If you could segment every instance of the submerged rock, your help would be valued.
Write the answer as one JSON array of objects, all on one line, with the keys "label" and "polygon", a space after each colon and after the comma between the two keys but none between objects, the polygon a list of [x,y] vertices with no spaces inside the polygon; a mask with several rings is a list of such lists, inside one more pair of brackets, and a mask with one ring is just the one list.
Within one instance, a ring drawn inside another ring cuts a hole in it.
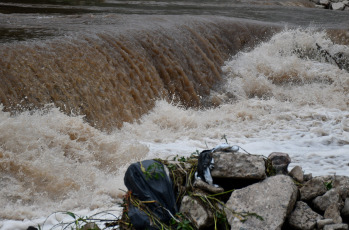
[{"label": "submerged rock", "polygon": [[[227,207],[226,214],[227,212],[227,218],[232,230],[237,229],[264,229],[266,230],[281,229],[286,217],[292,210],[297,198],[297,188],[289,176],[279,175],[270,177],[263,181],[235,191],[232,194],[226,205]],[[242,222],[237,218],[236,218],[234,213],[228,210],[233,210],[238,213],[243,212],[255,213],[263,218],[263,221],[253,216],[248,216],[246,221]]]}]

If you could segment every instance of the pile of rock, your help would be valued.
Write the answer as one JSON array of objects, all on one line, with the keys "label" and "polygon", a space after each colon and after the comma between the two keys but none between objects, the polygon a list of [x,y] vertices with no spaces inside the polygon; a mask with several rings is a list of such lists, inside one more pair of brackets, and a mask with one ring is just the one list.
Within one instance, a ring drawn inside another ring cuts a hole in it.
[{"label": "pile of rock", "polygon": [[349,1],[347,0],[310,0],[316,4],[316,7],[320,8],[336,10],[345,10],[349,11]]},{"label": "pile of rock", "polygon": [[[289,174],[287,168],[292,159],[285,153],[272,153],[266,160],[263,156],[240,153],[224,152],[214,152],[213,156],[215,163],[215,167],[211,172],[214,182],[227,189],[235,188],[225,205],[226,216],[232,229],[263,229],[267,230],[278,229],[318,229],[333,230],[348,229],[349,215],[349,177],[332,175],[312,178],[311,174],[305,175],[299,166],[294,167]],[[185,196],[182,201],[180,212],[185,213],[194,221],[198,229],[207,229],[214,221],[211,213],[191,197]],[[243,222],[237,217],[236,213],[253,213],[257,215],[249,217]]]}]

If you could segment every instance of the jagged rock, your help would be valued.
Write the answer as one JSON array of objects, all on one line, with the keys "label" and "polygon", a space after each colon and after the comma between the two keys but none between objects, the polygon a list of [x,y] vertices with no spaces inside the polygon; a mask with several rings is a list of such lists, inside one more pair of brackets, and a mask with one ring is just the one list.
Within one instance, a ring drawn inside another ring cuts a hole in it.
[{"label": "jagged rock", "polygon": [[296,229],[309,230],[310,230],[314,229],[316,225],[318,220],[322,219],[322,216],[312,210],[305,202],[299,201],[298,201],[294,210],[290,215],[288,219],[288,222],[290,226]]},{"label": "jagged rock", "polygon": [[266,178],[265,169],[265,163],[262,156],[239,153],[215,152],[213,156],[215,164],[215,168],[211,172],[212,177],[221,178],[247,179],[262,179]]},{"label": "jagged rock", "polygon": [[342,217],[341,219],[339,208],[337,203],[332,203],[331,205],[327,207],[325,211],[324,216],[327,219],[333,219],[334,223],[337,224],[342,223]]},{"label": "jagged rock", "polygon": [[268,157],[269,160],[271,160],[272,164],[276,171],[276,174],[282,174],[287,175],[288,173],[287,166],[288,168],[289,163],[291,163],[291,159],[287,153],[277,152],[272,152]]},{"label": "jagged rock", "polygon": [[[276,176],[270,177],[261,182],[249,186],[241,189],[235,190],[232,194],[226,205],[227,218],[232,230],[237,229],[255,229],[266,230],[281,229],[286,217],[292,210],[297,198],[297,188],[289,176],[278,175]],[[246,221],[242,222],[237,218],[234,215],[230,210],[234,210],[236,212],[246,212],[255,213],[260,216],[265,220],[261,220],[252,216],[248,217]]]},{"label": "jagged rock", "polygon": [[339,192],[335,189],[332,189],[328,191],[322,196],[319,196],[314,199],[313,202],[314,206],[318,209],[322,211],[325,211],[331,204],[336,203],[336,204],[341,202],[341,200]]},{"label": "jagged rock", "polygon": [[220,187],[216,187],[208,184],[201,180],[195,180],[194,184],[192,185],[195,187],[208,192],[213,193],[220,193],[224,192],[224,189]]},{"label": "jagged rock", "polygon": [[333,224],[331,225],[326,225],[324,228],[324,230],[348,230],[348,225],[346,224]]},{"label": "jagged rock", "polygon": [[311,180],[305,183],[303,187],[300,190],[301,200],[309,200],[322,195],[327,191],[325,184],[324,186],[324,182],[323,178],[320,177],[316,177]]},{"label": "jagged rock", "polygon": [[213,223],[213,216],[210,210],[206,208],[199,202],[195,199],[189,196],[184,196],[181,203],[180,212],[181,213],[188,215],[194,223],[198,229],[204,229],[210,227]]},{"label": "jagged rock", "polygon": [[329,6],[330,1],[328,0],[320,0],[320,4],[323,5],[327,6],[328,4]]},{"label": "jagged rock", "polygon": [[301,183],[303,183],[304,180],[304,176],[302,168],[300,166],[296,166],[290,171],[289,175],[297,181]]},{"label": "jagged rock", "polygon": [[317,223],[317,228],[319,229],[323,229],[324,227],[324,226],[332,224],[334,224],[334,223],[333,219],[320,219],[322,220],[318,220]]},{"label": "jagged rock", "polygon": [[344,206],[341,211],[341,215],[346,218],[349,218],[349,198],[346,198],[344,204]]},{"label": "jagged rock", "polygon": [[337,2],[339,3],[332,3],[331,6],[333,10],[344,10],[345,6],[346,5],[341,2]]}]

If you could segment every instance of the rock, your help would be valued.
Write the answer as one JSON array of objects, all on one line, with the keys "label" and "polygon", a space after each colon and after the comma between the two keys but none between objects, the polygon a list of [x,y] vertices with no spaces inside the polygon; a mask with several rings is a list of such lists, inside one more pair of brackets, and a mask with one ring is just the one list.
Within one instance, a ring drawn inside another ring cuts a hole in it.
[{"label": "rock", "polygon": [[216,187],[208,184],[201,180],[195,180],[194,184],[192,185],[195,187],[208,192],[213,193],[215,194],[224,192],[224,189],[220,187]]},{"label": "rock", "polygon": [[346,5],[341,2],[337,2],[339,3],[333,3],[331,4],[331,8],[334,10],[344,10],[345,6]]},{"label": "rock", "polygon": [[322,211],[325,211],[327,207],[328,207],[332,204],[335,203],[337,204],[341,202],[341,200],[340,195],[336,189],[332,189],[328,191],[322,196],[319,196],[314,199],[313,201],[314,207]]},{"label": "rock", "polygon": [[26,229],[29,230],[38,230],[36,227],[30,226]]},{"label": "rock", "polygon": [[333,220],[335,224],[342,223],[342,217],[341,219],[339,208],[337,203],[334,203],[327,207],[326,211],[325,209],[324,217],[327,219],[333,219]]},{"label": "rock", "polygon": [[330,1],[329,3],[329,0],[320,0],[320,4],[325,6],[329,5]]},{"label": "rock", "polygon": [[304,176],[302,168],[300,166],[296,166],[290,171],[289,175],[297,181],[301,183],[303,183],[304,180]]},{"label": "rock", "polygon": [[341,211],[341,215],[346,218],[349,218],[349,198],[346,198],[344,204],[344,206]]},{"label": "rock", "polygon": [[265,163],[263,159],[263,156],[238,153],[214,152],[213,156],[215,164],[215,168],[210,172],[213,178],[221,178],[244,179],[258,179],[260,180],[266,178],[265,169]]},{"label": "rock", "polygon": [[317,228],[319,229],[323,229],[325,225],[335,224],[333,223],[335,222],[331,219],[320,219],[322,220],[318,220],[317,223]]},{"label": "rock", "polygon": [[348,230],[348,225],[346,224],[333,224],[331,225],[326,225],[324,228],[324,230]]},{"label": "rock", "polygon": [[310,174],[304,174],[303,179],[305,180],[303,181],[308,181],[312,179],[313,177],[312,178],[312,173],[308,173]]},{"label": "rock", "polygon": [[181,203],[180,212],[181,213],[188,215],[193,221],[195,226],[199,229],[204,229],[210,227],[213,223],[213,216],[210,210],[205,208],[202,204],[195,199],[189,196],[184,196]]},{"label": "rock", "polygon": [[325,184],[324,186],[324,182],[323,178],[319,177],[316,177],[311,180],[305,183],[303,187],[300,190],[301,200],[309,200],[322,195],[327,191]]},{"label": "rock", "polygon": [[310,230],[314,229],[316,225],[318,220],[322,219],[322,216],[312,210],[305,202],[299,201],[298,201],[294,210],[290,215],[288,221],[290,226],[296,229],[309,230]]},{"label": "rock", "polygon": [[79,229],[82,230],[100,230],[100,229],[97,224],[93,223],[89,223],[85,224],[82,228]]},{"label": "rock", "polygon": [[277,152],[272,152],[268,157],[269,160],[271,160],[272,164],[276,171],[276,174],[282,174],[287,175],[288,173],[287,166],[288,168],[289,163],[291,163],[291,159],[287,153]]},{"label": "rock", "polygon": [[349,5],[349,1],[347,0],[343,1],[342,3],[348,6]]},{"label": "rock", "polygon": [[[226,210],[227,218],[232,230],[237,229],[264,229],[266,230],[281,229],[286,217],[292,210],[297,198],[297,188],[289,176],[277,175],[268,178],[261,182],[234,191],[226,204],[227,208]],[[255,213],[263,218],[264,221],[252,216],[248,216],[246,221],[242,222],[237,218],[234,215],[230,210],[234,210],[236,212],[244,212]]]}]

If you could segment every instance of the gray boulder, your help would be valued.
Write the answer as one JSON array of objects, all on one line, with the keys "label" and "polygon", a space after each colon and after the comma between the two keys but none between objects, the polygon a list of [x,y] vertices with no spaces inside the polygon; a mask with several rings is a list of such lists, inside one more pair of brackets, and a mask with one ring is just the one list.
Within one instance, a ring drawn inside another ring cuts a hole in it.
[{"label": "gray boulder", "polygon": [[322,211],[325,211],[331,204],[335,203],[337,204],[341,202],[341,200],[339,192],[335,189],[332,189],[328,191],[322,196],[319,196],[314,199],[313,202],[314,206],[318,209]]},{"label": "gray boulder", "polygon": [[[249,186],[241,189],[235,190],[232,194],[226,205],[227,207],[226,212],[228,221],[232,227],[231,228],[232,230],[237,229],[254,229],[267,230],[280,229],[286,219],[287,215],[291,213],[297,198],[297,188],[289,176],[279,175],[270,177],[261,182]],[[236,213],[240,213],[243,212],[255,213],[263,218],[263,221],[253,216],[248,216],[246,221],[242,222],[236,217]],[[235,210],[234,214],[231,210]]]},{"label": "gray boulder", "polygon": [[211,172],[212,177],[220,178],[243,179],[262,179],[266,178],[265,169],[265,164],[263,156],[246,154],[241,153],[221,152],[214,152],[213,156],[215,164],[215,168]]},{"label": "gray boulder", "polygon": [[299,201],[298,201],[294,210],[290,215],[288,221],[290,226],[294,228],[294,229],[311,230],[315,228],[317,224],[317,221],[322,219],[322,216],[312,210],[305,202]]},{"label": "gray boulder", "polygon": [[291,162],[291,159],[287,153],[277,152],[272,152],[268,157],[268,158],[272,163],[273,168],[276,170],[276,174],[282,174],[287,175],[288,173],[288,166]]},{"label": "gray boulder", "polygon": [[181,203],[180,212],[186,215],[188,215],[198,229],[204,229],[210,227],[213,223],[213,216],[210,210],[204,207],[200,202],[193,198],[189,196],[184,196]]},{"label": "gray boulder", "polygon": [[301,200],[310,200],[318,196],[324,195],[323,194],[327,191],[323,178],[320,177],[316,177],[312,179],[304,184],[304,185],[300,190]]}]

